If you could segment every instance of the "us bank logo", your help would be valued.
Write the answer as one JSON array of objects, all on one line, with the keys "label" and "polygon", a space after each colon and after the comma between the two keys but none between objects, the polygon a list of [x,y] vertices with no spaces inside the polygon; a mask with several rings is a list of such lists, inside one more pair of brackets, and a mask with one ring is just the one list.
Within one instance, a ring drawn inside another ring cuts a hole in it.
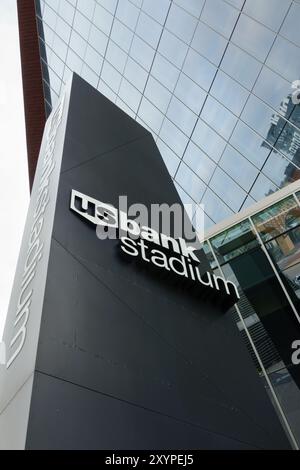
[{"label": "us bank logo", "polygon": [[[120,250],[122,254],[129,258],[137,260],[143,263],[148,267],[163,271],[198,289],[219,291],[228,296],[236,302],[240,297],[237,286],[232,282],[208,271],[203,273],[198,253],[202,246],[202,241],[199,237],[199,233],[191,230],[191,225],[184,216],[185,210],[181,204],[176,204],[171,207],[166,205],[159,206],[161,224],[155,224],[156,227],[163,225],[167,232],[159,232],[145,223],[149,218],[149,210],[142,204],[136,204],[128,210],[132,213],[136,211],[139,215],[134,219],[128,218],[128,212],[120,209],[128,199],[124,195],[119,202],[119,209],[72,189],[70,209],[95,226],[96,234],[98,240],[111,239],[120,241]],[[157,207],[151,207],[151,221],[153,221],[153,213],[157,215]],[[190,234],[189,241],[185,237]],[[186,220],[186,224],[182,222]]]}]

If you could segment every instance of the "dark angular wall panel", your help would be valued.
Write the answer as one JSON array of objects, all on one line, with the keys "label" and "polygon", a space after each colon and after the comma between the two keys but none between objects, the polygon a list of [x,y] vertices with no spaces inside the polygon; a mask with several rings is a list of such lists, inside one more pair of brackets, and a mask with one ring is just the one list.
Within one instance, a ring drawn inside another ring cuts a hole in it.
[{"label": "dark angular wall panel", "polygon": [[149,207],[153,203],[179,203],[179,197],[151,135],[137,123],[80,78],[74,74],[71,90],[53,226],[34,375],[26,442],[26,449],[260,449],[289,448],[288,441],[230,315],[221,311],[213,299],[206,301],[170,283],[136,263],[127,263],[120,257],[118,241],[112,240],[101,241],[96,237],[95,228],[70,210],[70,194],[74,189],[101,201],[118,206],[118,195],[127,195],[130,204],[140,202]]}]

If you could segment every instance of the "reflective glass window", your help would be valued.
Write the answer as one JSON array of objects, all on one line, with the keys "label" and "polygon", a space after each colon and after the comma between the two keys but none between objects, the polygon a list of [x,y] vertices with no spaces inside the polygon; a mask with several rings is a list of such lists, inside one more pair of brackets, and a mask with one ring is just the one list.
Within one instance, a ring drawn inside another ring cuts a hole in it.
[{"label": "reflective glass window", "polygon": [[292,1],[288,0],[247,0],[245,5],[243,11],[253,18],[257,20],[272,29],[278,31],[284,19],[290,5]]},{"label": "reflective glass window", "polygon": [[229,145],[227,145],[219,164],[241,187],[247,191],[251,188],[258,174],[258,170],[247,160],[239,153],[235,150]]},{"label": "reflective glass window", "polygon": [[66,62],[67,65],[72,72],[76,72],[78,74],[82,73],[81,72],[82,67],[83,63],[82,59],[70,49],[68,51]]},{"label": "reflective glass window", "polygon": [[180,157],[182,156],[188,142],[188,137],[179,130],[177,126],[176,126],[168,119],[164,119],[160,133],[160,138]]},{"label": "reflective glass window", "polygon": [[274,193],[278,189],[274,183],[269,180],[266,176],[261,173],[260,173],[250,193],[251,197],[252,197],[257,201],[259,201],[265,197],[269,195]]},{"label": "reflective glass window", "polygon": [[300,50],[297,46],[283,38],[279,36],[276,39],[274,44],[266,61],[267,65],[280,74],[290,82],[290,84],[300,76],[300,67],[299,62]]},{"label": "reflective glass window", "polygon": [[146,14],[141,11],[138,21],[136,29],[136,33],[146,42],[156,50],[162,30],[162,26]]},{"label": "reflective glass window", "polygon": [[223,70],[232,77],[248,89],[252,89],[253,86],[257,78],[261,68],[261,63],[247,53],[243,51],[238,47],[231,43],[230,43],[223,58],[221,65],[221,69]]},{"label": "reflective glass window", "polygon": [[89,33],[91,25],[90,21],[83,15],[78,11],[76,11],[74,19],[73,27],[75,31],[76,31],[86,40],[87,40]]},{"label": "reflective glass window", "polygon": [[247,196],[247,197],[243,204],[241,209],[242,211],[250,207],[254,204],[255,204],[255,200],[250,196]]},{"label": "reflective glass window", "polygon": [[55,30],[56,23],[57,19],[57,15],[56,15],[55,11],[46,4],[45,7],[43,15],[43,21],[47,23],[46,24],[52,28],[52,30]]},{"label": "reflective glass window", "polygon": [[244,0],[227,0],[227,4],[228,3],[240,10],[243,6],[244,2]]},{"label": "reflective glass window", "polygon": [[109,41],[108,44],[106,52],[106,59],[121,73],[123,73],[127,58],[127,54],[116,45],[113,41]]},{"label": "reflective glass window", "polygon": [[139,115],[142,120],[151,128],[151,130],[158,134],[164,118],[164,115],[160,112],[158,108],[153,105],[149,100],[144,97],[142,100],[141,105],[139,109]]},{"label": "reflective glass window", "polygon": [[102,31],[109,36],[111,28],[113,20],[113,16],[104,8],[100,5],[97,4],[95,10],[94,14],[93,23]]},{"label": "reflective glass window", "polygon": [[171,91],[173,91],[177,81],[180,71],[166,59],[159,54],[156,54],[151,71],[151,74]]},{"label": "reflective glass window", "polygon": [[157,21],[161,24],[163,25],[166,19],[170,5],[171,4],[170,0],[161,0],[153,2],[153,0],[144,0],[142,5],[142,9]]},{"label": "reflective glass window", "polygon": [[136,36],[134,36],[131,47],[130,52],[131,57],[134,59],[147,70],[149,70],[151,66],[155,52],[152,48],[141,39]]},{"label": "reflective glass window", "polygon": [[127,114],[133,118],[135,118],[135,114],[137,114],[119,97],[116,98],[115,104]]},{"label": "reflective glass window", "polygon": [[190,136],[192,132],[198,117],[179,100],[174,96],[172,97],[167,113],[167,117],[181,129],[188,136]]},{"label": "reflective glass window", "polygon": [[217,223],[232,215],[233,211],[227,206],[224,203],[219,197],[208,188],[207,189],[203,198],[200,204],[204,204],[204,210],[213,221]]},{"label": "reflective glass window", "polygon": [[141,8],[143,3],[143,0],[130,0],[131,2],[135,4],[138,8]]},{"label": "reflective glass window", "polygon": [[205,184],[196,176],[194,172],[193,172],[182,162],[179,168],[176,176],[176,180],[180,185],[196,202],[200,201],[203,195],[205,188]]},{"label": "reflective glass window", "polygon": [[164,113],[166,112],[171,98],[171,92],[166,88],[158,81],[150,76],[149,77],[145,91],[144,95]]},{"label": "reflective glass window", "polygon": [[115,102],[116,97],[116,93],[114,93],[110,87],[102,80],[100,78],[97,89],[102,93],[109,99],[113,102]]},{"label": "reflective glass window", "polygon": [[77,0],[77,3],[76,8],[82,13],[89,19],[92,19],[94,11],[95,5],[95,0]]},{"label": "reflective glass window", "polygon": [[50,27],[48,27],[46,23],[43,24],[44,38],[45,42],[47,46],[51,48],[53,43],[55,33],[54,32]]},{"label": "reflective glass window", "polygon": [[289,94],[291,90],[291,84],[287,81],[272,71],[267,67],[263,67],[259,77],[254,88],[254,93],[260,98],[271,106],[275,109],[282,113],[281,104],[285,98],[286,99]]},{"label": "reflective glass window", "polygon": [[[214,257],[212,252],[207,241],[205,241],[203,245],[203,249],[208,260],[211,268],[213,269],[217,267],[217,264]],[[212,223],[211,219],[210,220]]]},{"label": "reflective glass window", "polygon": [[141,94],[129,81],[124,78],[123,77],[119,91],[119,97],[135,112],[137,111],[139,104],[141,100]]},{"label": "reflective glass window", "polygon": [[237,117],[232,114],[231,112],[210,96],[207,99],[201,114],[201,118],[208,124],[217,131],[220,135],[226,139],[229,139],[237,121]]},{"label": "reflective glass window", "polygon": [[205,0],[175,0],[175,3],[179,5],[192,15],[198,18],[200,16]]},{"label": "reflective glass window", "polygon": [[184,161],[203,181],[208,184],[211,178],[216,167],[216,164],[202,151],[191,141],[188,146],[184,156]]},{"label": "reflective glass window", "polygon": [[124,72],[124,76],[140,91],[143,92],[146,82],[148,75],[146,71],[136,62],[129,57],[128,58]]},{"label": "reflective glass window", "polygon": [[226,141],[222,138],[200,119],[199,119],[195,128],[194,132],[192,136],[192,140],[213,160],[217,163],[219,161],[224,149],[226,145]]},{"label": "reflective glass window", "polygon": [[77,33],[76,34],[75,30],[72,30],[70,41],[70,46],[76,53],[78,55],[82,58],[84,57],[85,52],[87,44],[85,40]]},{"label": "reflective glass window", "polygon": [[252,219],[256,228],[264,242],[268,241],[300,225],[300,208],[293,196],[291,196],[269,207],[263,211],[253,216]]},{"label": "reflective glass window", "polygon": [[237,19],[238,15],[238,11],[222,0],[210,0],[206,2],[203,11],[201,15],[201,20],[226,37],[229,38],[231,34]]},{"label": "reflective glass window", "polygon": [[85,59],[84,59],[88,66],[99,76],[103,62],[103,58],[94,50],[94,48],[89,45],[87,45],[86,53],[85,55]]},{"label": "reflective glass window", "polygon": [[163,55],[176,66],[181,69],[187,52],[188,47],[185,43],[166,30],[164,30],[160,42],[159,46],[158,51]]},{"label": "reflective glass window", "polygon": [[[297,227],[292,228],[286,233],[273,239],[271,242],[266,243],[266,247],[272,259],[278,270],[285,279],[289,292],[290,297],[294,303],[295,307],[299,304],[296,299],[300,299],[300,233],[299,220],[297,225]],[[290,225],[296,224],[295,215],[294,213],[288,215],[287,223]],[[294,292],[296,298],[292,295]]]},{"label": "reflective glass window", "polygon": [[260,134],[264,138],[273,145],[284,124],[282,119],[280,120],[279,116],[268,106],[259,99],[252,94],[249,99],[241,116],[243,121],[245,121],[249,126]]},{"label": "reflective glass window", "polygon": [[84,63],[82,68],[81,77],[83,78],[94,87],[96,88],[99,80],[98,75],[92,70]]},{"label": "reflective glass window", "polygon": [[58,9],[59,4],[60,0],[47,0],[47,5],[48,5],[55,11],[59,10]]},{"label": "reflective glass window", "polygon": [[111,65],[106,61],[104,61],[101,77],[105,82],[114,92],[118,92],[120,84],[122,79],[122,75]]},{"label": "reflective glass window", "polygon": [[189,107],[193,111],[198,115],[204,103],[206,96],[206,92],[202,89],[184,74],[181,74],[178,81],[174,94]]},{"label": "reflective glass window", "polygon": [[54,37],[53,44],[53,50],[55,50],[55,52],[63,62],[65,62],[67,54],[68,48],[67,44],[62,40],[61,40],[59,36],[55,35]]},{"label": "reflective glass window", "polygon": [[125,52],[128,52],[130,48],[133,37],[133,32],[119,21],[115,19],[112,28],[111,35],[111,39],[117,43]]},{"label": "reflective glass window", "polygon": [[193,36],[195,28],[196,28],[197,22],[196,18],[195,18],[180,7],[173,3],[170,9],[167,19],[166,24],[166,28],[169,30],[185,42],[189,44]]},{"label": "reflective glass window", "polygon": [[227,40],[219,34],[214,31],[202,22],[199,22],[193,39],[191,44],[194,49],[207,58],[216,65],[218,66],[220,62],[227,44]]},{"label": "reflective glass window", "polygon": [[253,233],[251,225],[248,219],[228,229],[210,240],[211,244],[220,264],[223,264],[250,250],[254,247],[258,246],[258,241],[254,233]]},{"label": "reflective glass window", "polygon": [[57,96],[59,96],[62,82],[60,78],[60,77],[57,76],[55,72],[53,72],[51,68],[49,68],[49,72],[50,84],[51,90],[53,90]]},{"label": "reflective glass window", "polygon": [[299,170],[290,162],[276,151],[273,151],[268,158],[263,169],[264,174],[278,186],[279,188],[284,186],[288,183],[295,181],[299,176]]},{"label": "reflective glass window", "polygon": [[217,167],[210,182],[210,188],[235,212],[239,211],[247,195],[223,170],[221,168]]},{"label": "reflective glass window", "polygon": [[197,207],[197,203],[186,193],[176,181],[174,181],[174,184],[181,200],[183,204],[188,204],[192,206],[193,210],[193,216]]},{"label": "reflective glass window", "polygon": [[60,2],[59,9],[58,11],[60,16],[70,25],[72,25],[74,16],[75,9],[74,8],[67,0],[61,0]]},{"label": "reflective glass window", "polygon": [[92,25],[89,38],[89,42],[97,52],[103,56],[105,55],[105,52],[108,40],[108,37],[102,32],[99,29]]},{"label": "reflective glass window", "polygon": [[135,30],[139,13],[139,9],[135,6],[128,0],[123,0],[118,2],[118,4],[116,12],[116,17],[127,26],[132,30]]},{"label": "reflective glass window", "polygon": [[192,80],[202,87],[204,90],[209,91],[210,87],[216,73],[217,68],[207,60],[192,49],[189,49],[183,68],[184,73],[189,76]]},{"label": "reflective glass window", "polygon": [[101,4],[104,7],[111,13],[114,14],[115,12],[116,7],[118,2],[118,0],[97,0],[97,3]]},{"label": "reflective glass window", "polygon": [[271,150],[270,145],[266,142],[258,135],[253,131],[245,124],[243,122],[239,121],[236,126],[230,139],[232,146],[248,159],[251,162],[260,169],[263,165],[265,161]]},{"label": "reflective glass window", "polygon": [[242,14],[239,19],[236,27],[234,31],[232,39],[234,43],[260,60],[264,61],[270,49],[275,36],[270,30],[248,17]]},{"label": "reflective glass window", "polygon": [[244,88],[221,71],[219,71],[216,76],[211,91],[211,95],[213,96],[236,115],[240,114],[245,104],[249,94]]},{"label": "reflective glass window", "polygon": [[180,160],[174,152],[160,139],[157,140],[157,145],[165,163],[171,176],[174,177],[180,163]]},{"label": "reflective glass window", "polygon": [[[71,32],[71,28],[64,20],[59,17],[57,18],[56,29],[56,34],[60,36],[64,42],[68,44],[70,37]],[[90,24],[88,21],[88,31],[89,33]]]},{"label": "reflective glass window", "polygon": [[280,31],[281,36],[282,35],[294,43],[298,46],[300,46],[300,31],[299,27],[300,21],[300,5],[297,5],[294,1],[293,3],[286,18]]},{"label": "reflective glass window", "polygon": [[[211,228],[215,225],[215,224],[209,216],[204,212],[204,233],[205,233]],[[201,231],[202,229],[202,223],[200,227],[199,224],[197,216],[198,212],[198,211],[202,211],[202,209],[197,209],[193,220],[193,226],[194,226],[196,230]],[[209,261],[210,261],[210,257],[207,253],[206,256],[207,256]]]},{"label": "reflective glass window", "polygon": [[48,65],[54,70],[57,75],[57,76],[61,77],[63,76],[64,66],[65,65],[63,61],[53,52],[49,61],[48,60]]},{"label": "reflective glass window", "polygon": [[[297,106],[293,106],[292,109],[293,109],[291,113],[287,113],[289,117],[289,121],[294,124],[297,128],[297,130],[300,129],[300,107],[298,104]],[[290,105],[292,104],[291,102]]]}]

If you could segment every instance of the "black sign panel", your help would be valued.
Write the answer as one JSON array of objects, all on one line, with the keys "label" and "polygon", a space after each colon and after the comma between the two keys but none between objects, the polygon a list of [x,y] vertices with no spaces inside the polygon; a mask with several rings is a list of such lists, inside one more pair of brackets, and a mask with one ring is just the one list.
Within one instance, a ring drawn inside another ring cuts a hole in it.
[{"label": "black sign panel", "polygon": [[[171,282],[147,268],[147,264],[129,263],[120,256],[119,240],[98,240],[94,227],[69,209],[72,189],[117,207],[119,195],[127,195],[129,204],[142,203],[146,205],[181,202],[151,134],[81,79],[74,75],[70,102],[51,247],[27,438],[27,449],[227,449],[288,448],[289,444],[269,399],[253,366],[230,313],[224,312],[214,299],[193,295],[184,284]],[[204,254],[200,252],[202,268],[209,269]]]}]

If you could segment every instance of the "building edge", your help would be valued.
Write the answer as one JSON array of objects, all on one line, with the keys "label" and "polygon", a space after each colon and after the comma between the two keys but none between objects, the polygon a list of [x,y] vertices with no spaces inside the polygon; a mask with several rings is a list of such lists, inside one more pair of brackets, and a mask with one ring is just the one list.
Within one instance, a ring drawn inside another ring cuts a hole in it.
[{"label": "building edge", "polygon": [[20,47],[23,92],[26,136],[28,165],[30,192],[32,187],[46,119],[46,114],[44,104],[44,97],[42,73],[40,58],[40,52],[34,0],[17,0],[17,5]]}]

